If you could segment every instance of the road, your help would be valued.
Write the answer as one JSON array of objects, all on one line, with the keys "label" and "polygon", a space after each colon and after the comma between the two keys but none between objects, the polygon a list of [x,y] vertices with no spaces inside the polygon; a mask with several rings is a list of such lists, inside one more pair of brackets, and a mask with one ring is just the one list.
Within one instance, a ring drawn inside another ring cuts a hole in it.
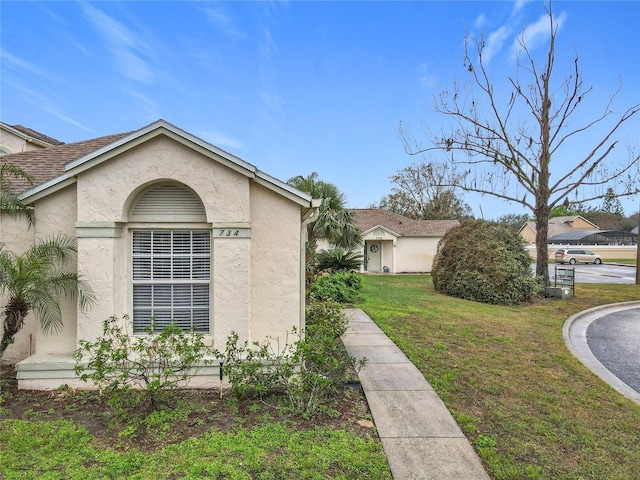
[{"label": "road", "polygon": [[640,352],[640,308],[635,308],[612,313],[599,318],[588,326],[586,334],[588,345],[593,354],[605,367],[626,384],[640,394]]},{"label": "road", "polygon": [[625,284],[635,284],[636,270],[635,266],[627,266],[612,264],[603,264],[599,265],[587,264],[580,264],[572,265],[549,262],[549,279],[553,285],[556,273],[556,269],[571,268],[575,268],[575,283],[602,283]]}]

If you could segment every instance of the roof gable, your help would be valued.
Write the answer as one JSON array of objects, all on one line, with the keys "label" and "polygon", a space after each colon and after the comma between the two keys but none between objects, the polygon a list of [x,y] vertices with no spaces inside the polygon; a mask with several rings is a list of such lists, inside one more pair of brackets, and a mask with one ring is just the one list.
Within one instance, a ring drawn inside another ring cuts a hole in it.
[{"label": "roof gable", "polygon": [[21,185],[22,192],[20,196],[25,202],[32,202],[74,182],[77,175],[157,136],[164,135],[252,179],[258,183],[303,206],[310,206],[311,196],[295,188],[260,171],[254,166],[243,160],[210,144],[203,140],[163,120],[159,120],[138,130],[70,144],[65,144],[36,151],[4,156],[2,161],[16,164],[32,174],[35,186]]}]

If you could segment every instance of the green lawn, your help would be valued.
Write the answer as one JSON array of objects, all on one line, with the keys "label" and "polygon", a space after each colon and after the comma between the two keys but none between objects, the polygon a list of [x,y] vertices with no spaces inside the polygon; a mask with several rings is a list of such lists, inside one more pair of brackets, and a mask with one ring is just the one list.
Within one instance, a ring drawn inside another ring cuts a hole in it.
[{"label": "green lawn", "polygon": [[624,480],[640,478],[640,406],[620,395],[597,377],[572,356],[563,342],[562,327],[566,319],[575,313],[597,305],[640,299],[640,287],[633,285],[577,285],[575,298],[568,300],[542,299],[531,305],[516,307],[490,306],[443,296],[434,291],[430,276],[424,275],[364,276],[361,307],[394,340],[422,372],[441,397],[477,450],[491,476],[496,479],[617,479]]},{"label": "green lawn", "polygon": [[365,440],[348,432],[324,428],[309,428],[305,430],[294,430],[282,423],[268,423],[249,429],[237,429],[231,432],[213,431],[152,452],[145,452],[135,448],[125,451],[101,447],[85,429],[67,420],[45,421],[29,421],[8,419],[0,422],[0,478],[8,480],[45,479],[174,479],[178,478],[251,480],[256,479],[320,479],[334,478],[367,480],[373,478],[390,479],[386,461],[378,443]]}]

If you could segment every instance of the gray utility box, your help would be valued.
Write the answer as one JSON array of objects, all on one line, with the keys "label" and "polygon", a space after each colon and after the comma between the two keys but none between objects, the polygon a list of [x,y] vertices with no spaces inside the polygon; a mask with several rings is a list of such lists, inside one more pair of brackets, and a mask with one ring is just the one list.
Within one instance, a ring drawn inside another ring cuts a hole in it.
[{"label": "gray utility box", "polygon": [[546,287],[545,291],[545,295],[548,297],[559,298],[564,299],[573,297],[572,289],[568,287]]}]

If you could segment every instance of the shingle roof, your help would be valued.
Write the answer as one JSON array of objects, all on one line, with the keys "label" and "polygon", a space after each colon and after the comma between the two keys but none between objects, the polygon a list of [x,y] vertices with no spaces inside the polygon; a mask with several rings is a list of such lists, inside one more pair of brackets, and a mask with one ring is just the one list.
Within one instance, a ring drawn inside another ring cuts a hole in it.
[{"label": "shingle roof", "polygon": [[[573,222],[579,219],[587,223],[597,230],[597,226],[585,218],[579,215],[575,215],[573,216],[562,216],[549,219],[548,228],[548,238],[565,233],[577,230],[584,230],[584,228],[576,228],[573,224]],[[536,222],[530,221],[525,224],[520,230],[522,230],[525,226],[529,226],[536,233]]]},{"label": "shingle roof", "polygon": [[132,133],[126,132],[73,143],[61,144],[42,149],[6,155],[1,157],[1,162],[14,164],[29,173],[33,179],[33,186],[21,181],[12,182],[18,193],[51,180],[65,173],[65,165],[70,162],[93,152]]},{"label": "shingle roof", "polygon": [[53,146],[60,145],[64,144],[64,143],[52,137],[48,136],[29,128],[25,127],[21,125],[12,125],[11,127],[16,130],[26,135],[49,144]]},{"label": "shingle roof", "polygon": [[403,236],[441,236],[447,233],[450,229],[459,225],[459,220],[414,220],[392,212],[381,209],[354,209],[357,225],[365,232],[379,225]]}]

